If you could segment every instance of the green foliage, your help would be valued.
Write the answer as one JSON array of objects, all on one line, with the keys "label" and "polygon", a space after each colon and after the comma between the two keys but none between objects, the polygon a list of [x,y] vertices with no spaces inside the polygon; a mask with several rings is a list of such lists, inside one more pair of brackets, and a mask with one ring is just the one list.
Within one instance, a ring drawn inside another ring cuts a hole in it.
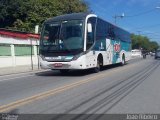
[{"label": "green foliage", "polygon": [[33,32],[34,30],[35,25],[40,25],[44,22],[43,21],[50,17],[52,17],[64,14],[76,12],[86,12],[88,9],[87,5],[81,0],[1,0],[0,5],[0,11],[1,9],[0,16],[0,23],[2,23],[4,24],[0,24],[0,28],[7,28],[24,31]]},{"label": "green foliage", "polygon": [[144,50],[150,51],[154,51],[154,50],[159,48],[159,47],[158,43],[154,41],[150,41],[149,38],[148,38],[145,36],[138,35],[132,34],[131,35],[132,45],[132,49],[141,49],[142,48]]}]

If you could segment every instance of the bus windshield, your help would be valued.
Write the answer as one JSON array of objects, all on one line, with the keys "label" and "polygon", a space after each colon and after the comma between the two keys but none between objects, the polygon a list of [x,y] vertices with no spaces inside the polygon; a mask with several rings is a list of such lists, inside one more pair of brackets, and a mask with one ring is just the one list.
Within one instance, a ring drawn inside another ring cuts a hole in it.
[{"label": "bus windshield", "polygon": [[67,52],[76,51],[82,51],[83,49],[83,41],[82,37],[83,25],[83,21],[81,20],[68,20],[70,21],[55,22],[49,23],[44,25],[42,32],[41,38],[40,49],[47,52],[58,52],[69,51]]}]

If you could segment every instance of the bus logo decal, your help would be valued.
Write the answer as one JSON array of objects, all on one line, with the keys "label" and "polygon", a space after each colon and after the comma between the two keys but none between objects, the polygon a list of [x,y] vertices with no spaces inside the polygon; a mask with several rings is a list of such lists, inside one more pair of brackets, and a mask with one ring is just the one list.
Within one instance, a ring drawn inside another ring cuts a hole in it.
[{"label": "bus logo decal", "polygon": [[116,52],[120,52],[120,43],[114,43],[114,51]]}]

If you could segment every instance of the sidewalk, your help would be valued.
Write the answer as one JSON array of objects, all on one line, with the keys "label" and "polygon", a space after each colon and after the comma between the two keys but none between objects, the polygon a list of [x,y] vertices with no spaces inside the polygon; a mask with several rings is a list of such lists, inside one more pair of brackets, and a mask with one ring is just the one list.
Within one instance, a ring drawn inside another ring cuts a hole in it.
[{"label": "sidewalk", "polygon": [[21,65],[13,67],[8,67],[0,68],[0,76],[4,75],[15,74],[29,72],[42,70],[40,68],[39,69],[37,65],[33,66],[33,71],[31,65],[23,65],[19,66]]}]

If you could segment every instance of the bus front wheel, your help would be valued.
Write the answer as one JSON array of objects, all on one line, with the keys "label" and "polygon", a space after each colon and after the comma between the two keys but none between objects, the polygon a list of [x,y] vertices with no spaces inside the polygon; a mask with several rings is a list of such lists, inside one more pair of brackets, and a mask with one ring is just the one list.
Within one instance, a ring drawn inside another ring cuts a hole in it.
[{"label": "bus front wheel", "polygon": [[93,67],[93,72],[96,73],[98,73],[100,70],[100,62],[98,58],[97,63],[97,65],[94,69]]}]

